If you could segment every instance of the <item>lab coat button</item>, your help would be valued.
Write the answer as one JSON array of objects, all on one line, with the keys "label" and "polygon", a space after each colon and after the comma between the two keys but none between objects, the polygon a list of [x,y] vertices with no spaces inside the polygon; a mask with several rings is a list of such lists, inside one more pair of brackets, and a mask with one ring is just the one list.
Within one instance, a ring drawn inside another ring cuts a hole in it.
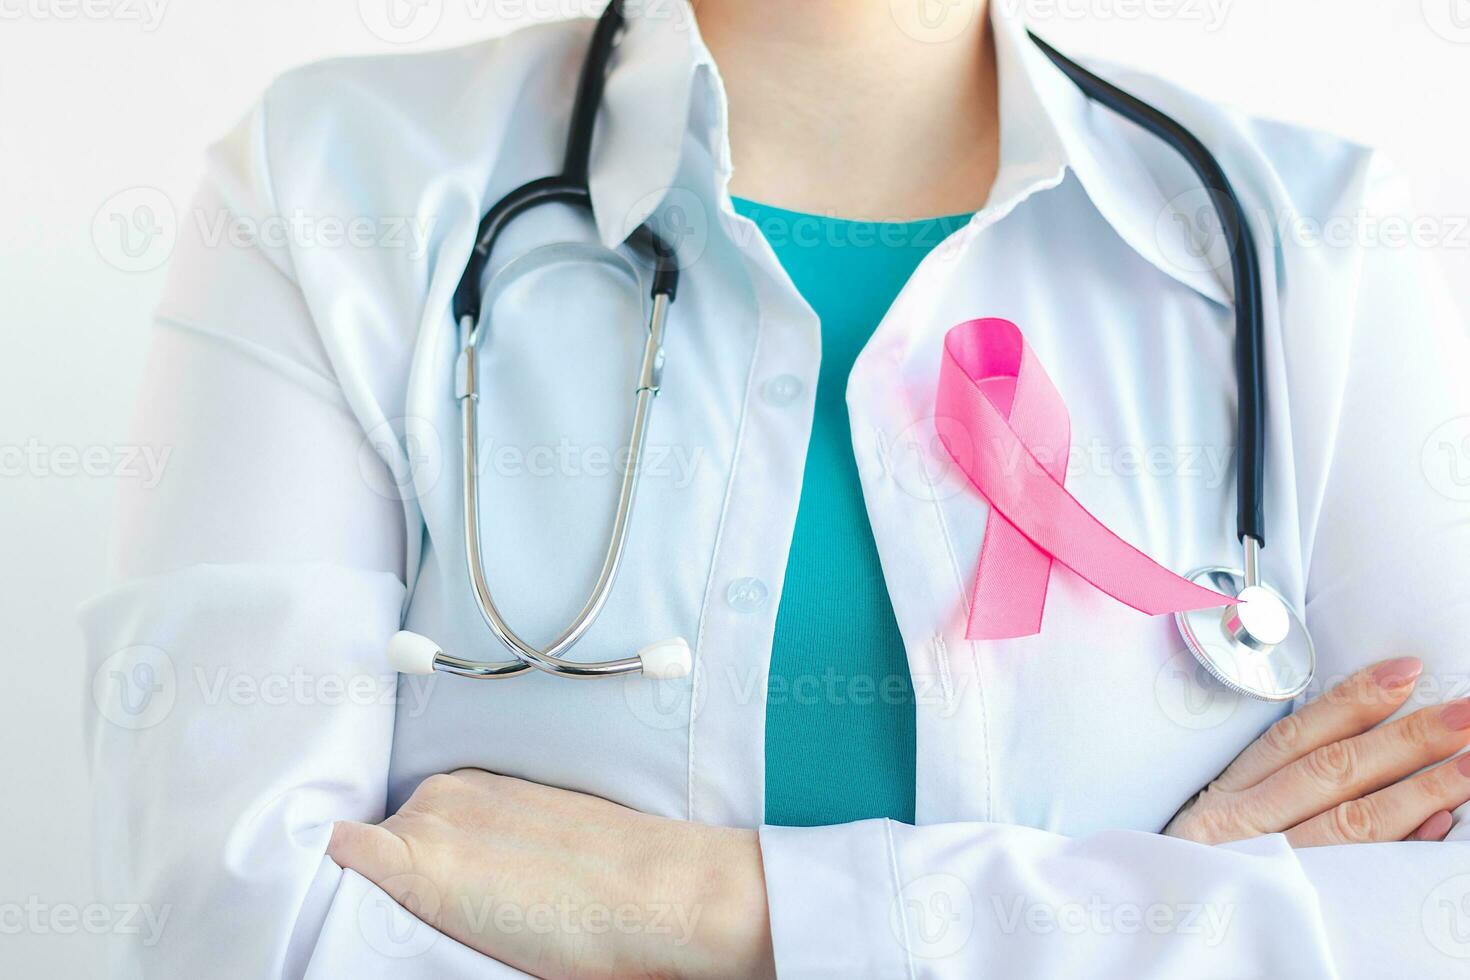
[{"label": "lab coat button", "polygon": [[772,405],[784,407],[792,404],[802,395],[804,388],[803,382],[795,376],[790,374],[782,374],[768,379],[762,387],[762,394],[766,402]]},{"label": "lab coat button", "polygon": [[767,586],[760,579],[749,577],[734,579],[729,585],[727,591],[727,602],[736,612],[751,613],[759,610],[765,603],[769,594]]}]

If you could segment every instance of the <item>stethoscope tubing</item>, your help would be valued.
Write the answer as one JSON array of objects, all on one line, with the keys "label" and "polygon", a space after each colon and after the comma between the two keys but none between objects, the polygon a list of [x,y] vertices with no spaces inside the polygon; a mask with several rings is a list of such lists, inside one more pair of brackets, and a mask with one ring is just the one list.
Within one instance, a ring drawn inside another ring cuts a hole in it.
[{"label": "stethoscope tubing", "polygon": [[566,677],[591,678],[638,672],[644,665],[639,656],[590,663],[565,660],[561,655],[580,640],[604,608],[622,561],[641,470],[652,403],[659,390],[663,336],[669,310],[676,296],[679,271],[675,251],[647,224],[639,226],[628,242],[652,254],[651,314],[637,386],[627,465],[619,489],[614,523],[598,578],[581,610],[549,646],[540,649],[520,637],[499,612],[485,574],[481,540],[478,440],[478,348],[488,324],[483,322],[481,283],[500,236],[516,218],[542,205],[564,204],[592,211],[588,172],[592,137],[612,49],[623,24],[622,0],[612,0],[596,26],[579,81],[571,119],[562,173],[528,182],[506,194],[480,219],[472,252],[453,296],[452,309],[462,340],[457,385],[461,405],[462,453],[462,511],[468,572],[482,617],[494,636],[515,658],[501,662],[471,660],[438,653],[434,669],[477,678],[509,678],[536,669]]},{"label": "stethoscope tubing", "polygon": [[1145,129],[1181,155],[1202,184],[1221,223],[1230,256],[1234,294],[1235,332],[1235,366],[1238,388],[1237,425],[1237,536],[1265,546],[1264,469],[1265,451],[1264,308],[1260,262],[1246,213],[1234,188],[1217,159],[1190,130],[1160,110],[1094,74],[1028,30],[1031,41],[1091,99]]},{"label": "stethoscope tubing", "polygon": [[[462,340],[455,389],[460,402],[463,443],[462,503],[467,566],[477,604],[490,631],[514,658],[504,662],[465,660],[432,648],[432,669],[478,678],[515,677],[533,669],[567,677],[604,677],[651,669],[642,655],[673,643],[682,647],[687,670],[687,644],[677,639],[654,645],[634,657],[580,664],[561,656],[584,636],[607,602],[622,561],[637,489],[652,402],[659,390],[664,327],[677,290],[679,270],[676,253],[647,222],[630,235],[627,243],[652,253],[652,306],[635,399],[627,465],[619,490],[614,524],[598,578],[581,610],[549,646],[537,649],[510,628],[496,605],[486,578],[481,544],[478,439],[478,349],[489,323],[482,322],[482,282],[498,239],[514,219],[541,205],[560,203],[592,211],[588,177],[592,140],[613,47],[624,23],[623,0],[611,0],[596,26],[579,78],[561,174],[527,182],[504,196],[480,220],[471,254],[453,296],[452,310]],[[1032,42],[1090,98],[1153,134],[1183,156],[1205,188],[1225,235],[1231,261],[1236,325],[1235,361],[1238,389],[1237,533],[1244,551],[1244,583],[1253,586],[1259,582],[1258,556],[1264,541],[1265,386],[1263,356],[1264,318],[1260,264],[1244,208],[1219,162],[1189,130],[1168,115],[1097,76],[1029,32]],[[410,646],[430,642],[411,633]]]}]

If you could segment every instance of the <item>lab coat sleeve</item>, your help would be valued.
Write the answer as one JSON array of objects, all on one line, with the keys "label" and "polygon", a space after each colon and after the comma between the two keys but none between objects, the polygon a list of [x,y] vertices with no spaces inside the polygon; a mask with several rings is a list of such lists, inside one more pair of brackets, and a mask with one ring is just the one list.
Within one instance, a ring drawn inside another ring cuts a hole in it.
[{"label": "lab coat sleeve", "polygon": [[[1338,392],[1311,391],[1317,406],[1335,407],[1325,424],[1302,424],[1293,435],[1307,456],[1324,460],[1323,477],[1302,481],[1303,551],[1308,557],[1305,613],[1318,649],[1320,687],[1378,659],[1413,654],[1425,663],[1418,687],[1396,716],[1470,695],[1470,332],[1447,287],[1437,252],[1463,245],[1468,235],[1464,216],[1434,214],[1415,207],[1404,175],[1375,155],[1359,169],[1356,194],[1340,210],[1354,225],[1352,309],[1345,323],[1319,323],[1319,349],[1298,351],[1292,383],[1307,392],[1313,362],[1347,346],[1347,364]],[[1470,808],[1469,803],[1455,810],[1456,823],[1445,843],[1314,849],[1302,853],[1303,864],[1316,887],[1338,964],[1345,976],[1470,974]],[[1312,409],[1292,405],[1293,415],[1310,416]]]},{"label": "lab coat sleeve", "polygon": [[1279,835],[1215,848],[1144,832],[1115,831],[1074,838],[1024,827],[971,823],[919,826],[876,820],[823,828],[762,828],[761,838],[778,977],[902,977],[948,978],[1085,976],[1094,977],[1333,977],[1325,928],[1310,881],[1293,851]]},{"label": "lab coat sleeve", "polygon": [[117,523],[115,585],[80,610],[92,684],[85,714],[91,758],[98,892],[144,909],[140,929],[111,936],[109,977],[475,977],[519,975],[419,923],[380,889],[323,856],[334,820],[380,821],[399,685],[384,663],[384,642],[398,626],[404,595],[404,504],[381,490],[394,484],[348,406],[293,273],[289,247],[252,232],[270,228],[270,187],[259,112],[213,152],[204,188],[180,218],[170,281],[157,315],[135,429],[137,446],[166,461],[161,482],[125,490]]},{"label": "lab coat sleeve", "polygon": [[[1464,977],[1470,966],[1470,806],[1461,806],[1449,840],[1291,849],[1279,835],[1212,847],[1134,831],[1108,831],[1074,839],[1013,825],[957,824],[914,827],[883,820],[818,828],[763,828],[761,833],[776,961],[780,977],[1220,976],[1225,977]],[[1374,158],[1367,158],[1333,215],[1365,230],[1351,241],[1287,260],[1285,290],[1298,305],[1284,353],[1291,430],[1308,571],[1306,615],[1316,641],[1322,687],[1377,659],[1411,653],[1425,660],[1424,678],[1405,712],[1470,693],[1470,346],[1431,251],[1391,236],[1425,219],[1411,208],[1401,180]],[[1450,235],[1454,222],[1429,223]]]}]

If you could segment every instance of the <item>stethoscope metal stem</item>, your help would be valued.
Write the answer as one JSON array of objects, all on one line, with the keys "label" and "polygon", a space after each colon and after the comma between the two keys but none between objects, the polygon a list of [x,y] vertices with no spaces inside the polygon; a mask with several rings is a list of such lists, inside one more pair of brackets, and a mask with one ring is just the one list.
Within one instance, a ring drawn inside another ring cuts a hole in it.
[{"label": "stethoscope metal stem", "polygon": [[560,656],[580,639],[596,619],[608,599],[624,553],[644,452],[651,405],[659,390],[663,357],[662,345],[669,304],[666,295],[654,295],[639,374],[627,463],[621,482],[613,526],[603,564],[586,603],[559,637],[543,650],[525,641],[509,626],[498,609],[485,576],[479,520],[480,508],[477,350],[480,338],[476,324],[468,317],[460,322],[462,345],[457,373],[463,437],[463,517],[465,529],[467,567],[481,614],[493,634],[516,658],[512,661],[494,665],[440,656],[435,668],[475,677],[509,677],[532,667],[561,676],[591,678],[641,671],[643,662],[637,657],[590,663],[569,661]]},{"label": "stethoscope metal stem", "polygon": [[1251,535],[1247,535],[1242,538],[1243,552],[1243,574],[1245,587],[1257,586],[1261,584],[1259,568],[1260,541]]}]

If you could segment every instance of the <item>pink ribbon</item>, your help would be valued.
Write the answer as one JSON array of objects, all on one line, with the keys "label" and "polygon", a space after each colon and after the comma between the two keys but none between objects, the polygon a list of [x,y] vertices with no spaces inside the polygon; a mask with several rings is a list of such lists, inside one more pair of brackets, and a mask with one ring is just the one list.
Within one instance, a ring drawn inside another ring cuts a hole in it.
[{"label": "pink ribbon", "polygon": [[966,635],[970,639],[1002,639],[1038,634],[1053,562],[1059,562],[1105,593],[1135,609],[1153,615],[1232,604],[1235,599],[1194,584],[1164,568],[1106,528],[1064,488],[1071,426],[1065,404],[1014,322],[987,317],[960,323],[946,334],[936,401],[938,434],[947,451],[991,507],[975,578]]}]

